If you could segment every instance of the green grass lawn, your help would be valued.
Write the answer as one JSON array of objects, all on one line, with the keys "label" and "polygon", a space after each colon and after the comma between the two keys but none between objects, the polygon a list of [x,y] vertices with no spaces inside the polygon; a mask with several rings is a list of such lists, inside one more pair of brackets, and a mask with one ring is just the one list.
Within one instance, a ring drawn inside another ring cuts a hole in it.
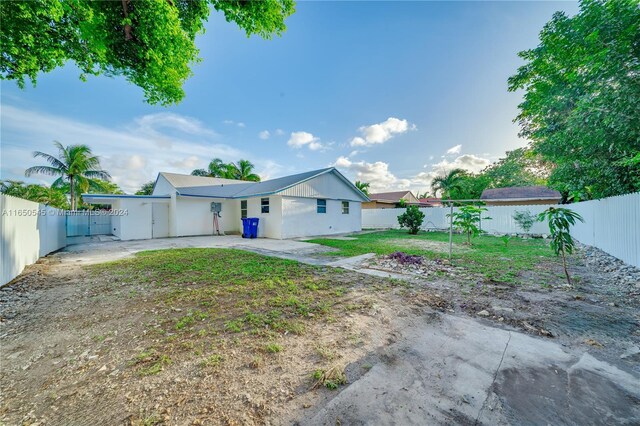
[{"label": "green grass lawn", "polygon": [[[348,272],[339,269],[306,265],[294,261],[270,257],[238,250],[226,249],[187,248],[141,252],[130,258],[86,267],[91,277],[110,284],[105,291],[130,301],[138,313],[144,313],[147,319],[140,325],[155,342],[133,358],[131,362],[142,376],[157,374],[187,353],[204,358],[201,365],[214,366],[224,363],[225,352],[223,348],[234,345],[265,356],[285,350],[278,339],[285,335],[303,335],[307,327],[315,321],[333,322],[350,310],[367,308],[358,297],[351,297],[351,288],[359,283]],[[386,281],[371,276],[368,280],[372,288],[384,289]]]},{"label": "green grass lawn", "polygon": [[[466,245],[466,236],[453,234],[454,246],[452,264],[466,269],[471,273],[483,275],[488,280],[509,283],[516,283],[520,281],[524,271],[547,264],[559,262],[550,248],[547,240],[512,238],[507,245],[498,237],[484,235],[473,239],[471,246]],[[421,232],[417,235],[410,235],[406,230],[389,230],[355,235],[356,240],[317,239],[309,241],[339,249],[339,251],[327,254],[343,256],[353,256],[369,253],[385,255],[398,251],[433,259],[438,258],[443,259],[448,258],[448,248],[449,234],[444,232]]]}]

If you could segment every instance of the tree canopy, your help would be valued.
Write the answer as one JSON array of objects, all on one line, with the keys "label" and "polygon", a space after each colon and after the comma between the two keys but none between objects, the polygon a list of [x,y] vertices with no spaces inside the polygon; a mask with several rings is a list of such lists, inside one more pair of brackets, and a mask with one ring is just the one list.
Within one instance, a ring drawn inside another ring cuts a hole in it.
[{"label": "tree canopy", "polygon": [[208,165],[207,169],[196,169],[192,171],[191,175],[197,176],[212,177],[259,182],[261,179],[259,175],[253,173],[255,166],[248,160],[240,159],[237,164],[232,162],[228,163],[224,163],[220,158],[214,158]]},{"label": "tree canopy", "polygon": [[71,210],[76,209],[81,201],[80,194],[94,189],[98,191],[104,190],[101,182],[109,180],[111,176],[105,171],[99,169],[100,165],[99,158],[95,156],[87,145],[71,145],[66,147],[57,141],[53,143],[58,150],[58,157],[39,151],[33,153],[34,158],[43,158],[49,165],[32,166],[25,171],[25,176],[30,176],[34,174],[41,174],[58,177],[51,186],[70,193]]},{"label": "tree canopy", "polygon": [[111,1],[73,0],[18,0],[0,2],[0,19],[2,26],[0,37],[2,52],[0,59],[0,75],[2,79],[15,80],[23,88],[28,79],[35,85],[39,73],[51,71],[72,60],[80,70],[82,79],[89,75],[123,76],[130,82],[142,88],[148,103],[165,105],[179,102],[184,97],[183,84],[192,74],[191,66],[200,60],[195,43],[196,35],[203,32],[211,8],[224,13],[227,22],[235,22],[249,36],[254,34],[267,39],[280,34],[286,29],[284,20],[296,10],[294,0],[266,0],[254,1],[232,0],[133,0]]},{"label": "tree canopy", "polygon": [[553,165],[548,185],[575,199],[606,197],[640,190],[640,52],[640,8],[637,0],[581,0],[579,13],[572,17],[558,11],[540,32],[540,43],[536,48],[519,53],[526,62],[509,80],[509,91],[525,90],[524,100],[519,106],[520,112],[516,119],[521,128],[521,135],[531,139],[533,150]]}]

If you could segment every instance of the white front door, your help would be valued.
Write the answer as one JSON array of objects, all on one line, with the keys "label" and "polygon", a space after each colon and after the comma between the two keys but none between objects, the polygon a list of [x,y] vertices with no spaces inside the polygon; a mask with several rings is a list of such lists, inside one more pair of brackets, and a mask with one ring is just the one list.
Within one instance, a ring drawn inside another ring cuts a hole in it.
[{"label": "white front door", "polygon": [[165,238],[169,236],[169,205],[164,203],[152,203],[152,238]]}]

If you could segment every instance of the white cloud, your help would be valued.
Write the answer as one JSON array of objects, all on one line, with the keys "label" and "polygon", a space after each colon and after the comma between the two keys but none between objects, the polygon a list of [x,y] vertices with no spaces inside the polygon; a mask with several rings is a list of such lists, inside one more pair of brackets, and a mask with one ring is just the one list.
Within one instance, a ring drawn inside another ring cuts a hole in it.
[{"label": "white cloud", "polygon": [[443,160],[437,163],[432,166],[433,170],[439,173],[444,173],[457,168],[463,169],[473,173],[478,173],[491,163],[490,160],[471,154],[465,154],[454,159],[453,161]]},{"label": "white cloud", "polygon": [[[240,157],[252,160],[258,170],[267,162],[263,159],[254,158],[249,154],[228,145],[218,142],[219,136],[211,129],[192,117],[169,113],[151,114],[133,119],[131,123],[121,127],[107,127],[79,121],[69,118],[5,104],[2,108],[2,174],[5,179],[24,179],[24,169],[38,162],[30,156],[32,151],[37,150],[55,154],[52,142],[58,139],[63,145],[88,144],[100,158],[102,167],[112,175],[113,180],[126,192],[135,192],[141,184],[154,179],[160,171],[190,173],[192,169],[205,166],[212,158],[218,157],[226,161],[237,161]],[[34,180],[41,180],[41,176],[34,176]],[[13,167],[4,165],[19,165],[23,167]]]},{"label": "white cloud", "polygon": [[354,137],[351,141],[351,146],[370,146],[376,144],[381,144],[392,138],[393,136],[407,132],[407,131],[416,129],[415,125],[409,124],[407,120],[389,117],[386,121],[368,126],[363,126],[358,129],[362,136]]},{"label": "white cloud", "polygon": [[373,163],[362,161],[353,161],[346,157],[342,156],[335,160],[334,167],[348,171],[355,175],[355,180],[358,180],[370,183],[371,192],[383,192],[388,190],[403,189],[408,189],[411,182],[407,179],[399,179],[389,171],[389,166],[387,162],[377,161]]},{"label": "white cloud", "polygon": [[226,125],[234,125],[238,127],[243,128],[246,126],[245,123],[241,122],[237,122],[233,120],[226,119],[221,122]]},{"label": "white cloud", "polygon": [[448,154],[460,154],[462,145],[460,144],[459,144],[452,147],[445,152]]},{"label": "white cloud", "polygon": [[264,130],[260,132],[259,131],[258,137],[263,140],[265,140],[269,139],[270,135],[270,133],[268,130]]},{"label": "white cloud", "polygon": [[280,129],[276,129],[275,132],[276,135],[281,136],[285,134],[284,130]]},{"label": "white cloud", "polygon": [[299,131],[297,132],[292,132],[289,139],[287,143],[290,147],[298,149],[306,145],[310,150],[315,151],[322,150],[327,147],[321,143],[319,138],[310,133],[303,131]]}]

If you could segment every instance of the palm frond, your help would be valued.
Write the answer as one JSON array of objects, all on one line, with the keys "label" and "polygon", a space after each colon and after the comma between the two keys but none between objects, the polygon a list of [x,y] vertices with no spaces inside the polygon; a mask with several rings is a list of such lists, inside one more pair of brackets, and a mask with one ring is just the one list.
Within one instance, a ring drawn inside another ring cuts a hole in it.
[{"label": "palm frond", "polygon": [[64,173],[57,168],[49,166],[34,166],[25,170],[25,176],[28,177],[34,174],[42,174],[52,176],[60,175]]}]

